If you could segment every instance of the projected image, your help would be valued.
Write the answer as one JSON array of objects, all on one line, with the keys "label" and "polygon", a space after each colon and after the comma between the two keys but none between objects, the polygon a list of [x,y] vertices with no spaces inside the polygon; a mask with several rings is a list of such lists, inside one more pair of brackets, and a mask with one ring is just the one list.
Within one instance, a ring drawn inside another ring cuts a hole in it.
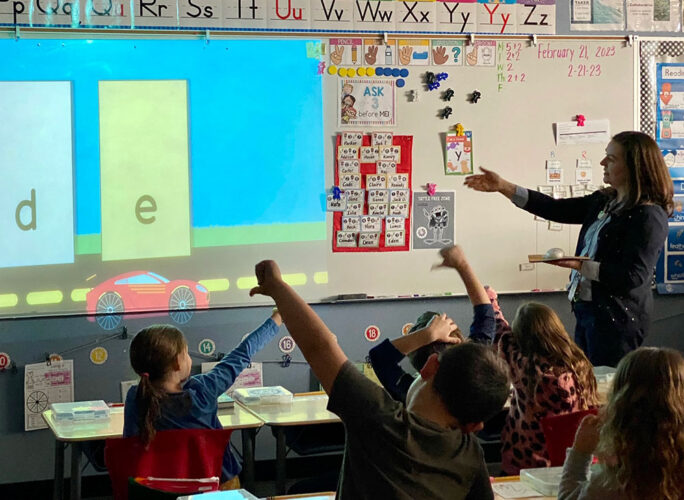
[{"label": "projected image", "polygon": [[191,318],[191,310],[198,309],[205,309],[209,307],[209,294],[208,289],[196,282],[189,280],[177,280],[171,281],[153,272],[134,271],[118,276],[97,285],[86,294],[87,312],[91,314],[97,313],[97,321],[103,328],[108,329],[118,326],[122,314],[129,311],[169,310],[172,317],[178,323],[185,323]]},{"label": "projected image", "polygon": [[[262,258],[277,258],[287,273],[286,277],[304,296],[321,297],[327,284],[326,218],[323,203],[324,184],[322,91],[317,59],[307,59],[306,40],[194,41],[186,40],[0,40],[3,57],[0,78],[0,233],[0,316],[86,313],[105,330],[119,326],[123,314],[168,312],[176,323],[188,322],[194,310],[249,303],[248,291],[254,284],[253,265]],[[278,79],[277,94],[288,99],[273,99],[272,75],[287,74],[287,78]]]}]

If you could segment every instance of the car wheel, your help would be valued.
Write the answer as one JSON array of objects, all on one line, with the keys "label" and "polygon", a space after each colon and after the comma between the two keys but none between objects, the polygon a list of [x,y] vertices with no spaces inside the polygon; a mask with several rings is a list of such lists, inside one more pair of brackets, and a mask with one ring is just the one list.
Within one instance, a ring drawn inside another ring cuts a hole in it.
[{"label": "car wheel", "polygon": [[113,292],[105,292],[98,300],[96,307],[96,311],[97,315],[96,320],[99,326],[105,330],[111,330],[117,328],[122,321],[122,314],[124,311],[124,305],[120,296]]},{"label": "car wheel", "polygon": [[172,311],[184,310],[189,309],[194,309],[196,305],[196,300],[192,291],[187,287],[177,287],[171,294],[169,302],[169,309]]}]

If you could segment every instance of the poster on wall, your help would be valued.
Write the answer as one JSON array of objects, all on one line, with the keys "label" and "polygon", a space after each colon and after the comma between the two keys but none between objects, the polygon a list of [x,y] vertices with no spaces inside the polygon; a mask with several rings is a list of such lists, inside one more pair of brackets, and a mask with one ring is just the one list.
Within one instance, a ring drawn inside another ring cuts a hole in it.
[{"label": "poster on wall", "polygon": [[338,125],[343,126],[395,126],[395,81],[386,79],[363,80],[365,79],[339,79],[338,108]]},{"label": "poster on wall", "polygon": [[656,90],[657,94],[656,117],[656,139],[662,151],[674,185],[674,211],[668,222],[668,233],[663,252],[657,265],[656,276],[659,291],[667,293],[684,293],[684,63],[658,63],[656,67]]},{"label": "poster on wall", "polygon": [[570,0],[569,4],[570,12],[570,27],[571,31],[607,31],[624,30],[625,22],[625,14],[622,0]]},{"label": "poster on wall", "polygon": [[73,371],[73,360],[53,361],[49,364],[45,363],[27,364],[25,368],[24,384],[25,402],[25,431],[48,428],[42,417],[42,412],[48,409],[51,403],[73,402],[74,398]]},{"label": "poster on wall", "polygon": [[425,193],[414,193],[413,222],[413,249],[439,249],[454,243],[455,239],[454,192],[442,191],[444,192],[436,192],[432,195]]},{"label": "poster on wall", "polygon": [[445,173],[448,175],[465,175],[472,174],[473,170],[473,158],[472,135],[472,131],[465,131],[461,135],[453,133],[447,134],[445,143]]},{"label": "poster on wall", "polygon": [[626,0],[626,22],[628,31],[667,31],[671,32],[680,31],[681,27],[681,0]]}]

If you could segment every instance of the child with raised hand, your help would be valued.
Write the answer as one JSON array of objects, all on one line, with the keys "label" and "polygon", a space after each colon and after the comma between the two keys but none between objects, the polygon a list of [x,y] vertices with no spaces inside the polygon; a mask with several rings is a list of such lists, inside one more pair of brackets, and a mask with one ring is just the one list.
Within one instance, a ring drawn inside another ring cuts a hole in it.
[{"label": "child with raised hand", "polygon": [[[139,436],[146,445],[152,441],[156,431],[175,429],[192,429],[196,428],[219,429],[223,428],[217,416],[218,406],[217,399],[232,385],[237,377],[249,364],[253,355],[266,345],[277,334],[282,321],[279,311],[275,310],[270,318],[247,336],[208,373],[190,376],[192,362],[188,353],[188,347],[182,332],[172,325],[151,325],[137,333],[130,345],[130,359],[132,367],[141,378],[139,385],[131,387],[126,397],[124,413],[124,437]],[[228,446],[224,455],[221,490],[239,488],[238,474],[242,468]]]},{"label": "child with raised hand", "polygon": [[588,409],[598,405],[597,388],[592,366],[584,353],[569,336],[557,314],[548,306],[537,303],[526,303],[519,307],[510,329],[504,329],[498,344],[500,354],[508,363],[513,386],[509,410],[501,433],[502,445],[502,470],[509,475],[518,475],[521,468],[534,468],[550,466],[545,439],[539,421],[546,416],[563,414]]},{"label": "child with raised hand", "polygon": [[[559,500],[591,499],[610,500],[684,500],[684,357],[676,350],[664,348],[642,347],[628,354],[619,362],[608,403],[598,416],[586,416],[578,428],[573,446],[567,453],[558,495]],[[599,457],[599,464],[589,479],[589,469],[594,453]]]},{"label": "child with raised hand", "polygon": [[471,342],[458,344],[438,355],[432,354],[408,392],[405,405],[392,399],[387,392],[360,373],[344,354],[332,333],[306,302],[282,279],[278,266],[272,261],[263,261],[256,265],[257,286],[249,293],[267,295],[274,299],[288,329],[329,397],[328,409],[338,415],[344,423],[346,434],[345,452],[336,498],[357,500],[387,498],[400,500],[431,499],[492,499],[493,495],[481,449],[471,432],[482,428],[483,422],[502,408],[508,394],[508,379],[505,365],[490,348]]},{"label": "child with raised hand", "polygon": [[[400,364],[404,357],[408,357],[414,369],[419,372],[431,354],[435,353],[439,354],[453,344],[464,340],[463,334],[453,320],[446,315],[431,311],[427,311],[419,316],[408,335],[391,340],[385,340],[370,350],[369,355],[373,369],[381,383],[395,400],[405,402],[407,390],[414,381],[414,377],[403,370]],[[453,268],[458,272],[464,284],[473,308],[473,318],[468,339],[483,344],[491,344],[496,330],[495,313],[487,291],[480,282],[466,258],[461,246],[456,245],[440,249],[442,263],[434,267]]]}]

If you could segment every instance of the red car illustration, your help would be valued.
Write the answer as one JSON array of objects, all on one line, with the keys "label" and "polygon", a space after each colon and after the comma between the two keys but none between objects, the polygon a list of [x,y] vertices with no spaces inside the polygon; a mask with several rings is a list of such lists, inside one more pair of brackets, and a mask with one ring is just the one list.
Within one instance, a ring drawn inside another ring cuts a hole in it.
[{"label": "red car illustration", "polygon": [[180,311],[196,309],[206,309],[209,305],[209,292],[205,287],[195,281],[187,280],[175,280],[171,281],[156,273],[147,271],[132,271],[112,278],[91,289],[86,295],[87,309],[88,314],[119,315],[126,312],[157,311]]}]

